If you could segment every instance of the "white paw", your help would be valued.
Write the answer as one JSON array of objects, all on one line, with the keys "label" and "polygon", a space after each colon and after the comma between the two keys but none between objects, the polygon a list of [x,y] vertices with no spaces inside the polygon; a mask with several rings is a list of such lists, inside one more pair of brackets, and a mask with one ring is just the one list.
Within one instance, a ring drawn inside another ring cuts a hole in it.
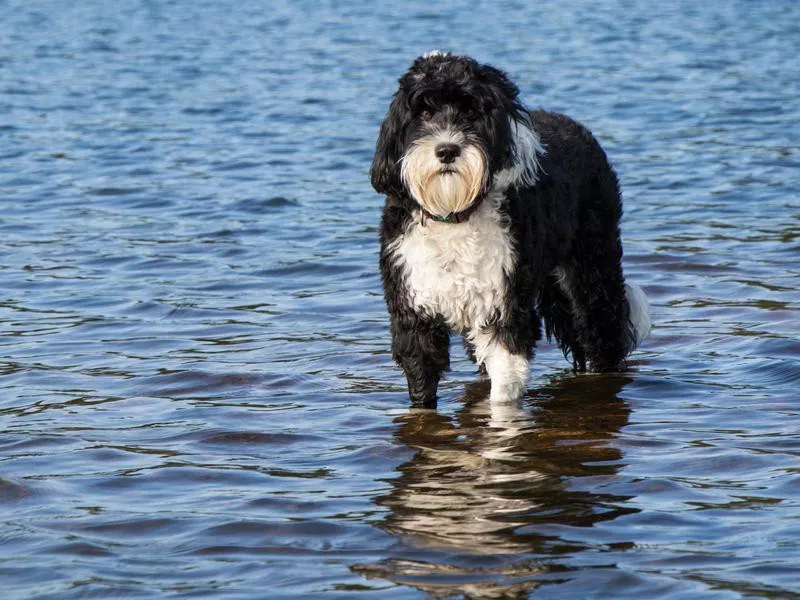
[{"label": "white paw", "polygon": [[490,401],[492,405],[499,404],[510,403],[520,398],[525,390],[525,381],[496,381],[493,377],[491,381]]},{"label": "white paw", "polygon": [[514,401],[521,397],[525,390],[529,367],[529,361],[525,355],[512,353],[495,338],[491,330],[484,330],[470,333],[470,339],[474,345],[477,362],[484,365],[487,374],[491,382],[490,401],[493,403]]}]

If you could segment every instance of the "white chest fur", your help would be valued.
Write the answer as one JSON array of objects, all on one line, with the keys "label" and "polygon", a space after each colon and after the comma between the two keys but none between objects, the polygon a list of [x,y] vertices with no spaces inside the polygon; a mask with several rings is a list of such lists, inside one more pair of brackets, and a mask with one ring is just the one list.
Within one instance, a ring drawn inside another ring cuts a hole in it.
[{"label": "white chest fur", "polygon": [[513,269],[516,262],[516,255],[508,225],[497,209],[501,197],[488,197],[465,223],[452,224],[426,220],[423,225],[421,214],[416,214],[404,233],[393,242],[391,248],[396,266],[403,270],[405,287],[411,304],[417,311],[430,316],[441,315],[451,328],[461,331],[477,330],[493,318],[505,312],[506,290],[506,277]]}]

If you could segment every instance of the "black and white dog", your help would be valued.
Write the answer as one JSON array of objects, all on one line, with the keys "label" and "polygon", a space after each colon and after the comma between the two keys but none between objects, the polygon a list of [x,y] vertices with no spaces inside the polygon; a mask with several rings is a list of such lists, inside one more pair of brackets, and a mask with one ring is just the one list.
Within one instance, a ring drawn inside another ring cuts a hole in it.
[{"label": "black and white dog", "polygon": [[450,332],[462,333],[469,355],[491,379],[490,402],[514,399],[523,394],[533,351],[543,324],[548,339],[555,338],[566,357],[571,356],[575,370],[613,371],[625,368],[625,358],[650,331],[647,301],[640,288],[624,283],[619,225],[622,209],[617,178],[602,148],[586,128],[561,114],[527,110],[518,99],[519,90],[503,72],[467,57],[434,51],[417,59],[402,79],[381,128],[371,171],[372,186],[387,196],[380,228],[380,264],[391,326],[393,356],[405,372],[412,404],[435,408],[438,380],[449,367]]}]

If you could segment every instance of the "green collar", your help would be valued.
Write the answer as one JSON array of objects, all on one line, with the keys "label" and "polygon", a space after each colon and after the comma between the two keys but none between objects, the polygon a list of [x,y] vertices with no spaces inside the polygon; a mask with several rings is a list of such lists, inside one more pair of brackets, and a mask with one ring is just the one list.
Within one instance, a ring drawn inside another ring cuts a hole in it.
[{"label": "green collar", "polygon": [[466,222],[471,215],[482,204],[480,199],[462,211],[451,213],[443,216],[433,214],[423,208],[421,209],[423,214],[422,223],[424,226],[425,219],[430,219],[437,222],[450,223],[456,224]]}]

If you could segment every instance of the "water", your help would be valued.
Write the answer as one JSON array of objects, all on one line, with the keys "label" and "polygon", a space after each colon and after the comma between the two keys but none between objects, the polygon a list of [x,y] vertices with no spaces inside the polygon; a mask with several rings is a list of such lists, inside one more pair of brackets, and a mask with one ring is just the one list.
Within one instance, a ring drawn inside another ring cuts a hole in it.
[{"label": "water", "polygon": [[[0,1],[0,458],[0,574],[5,598],[305,597],[374,598],[458,597],[800,598],[800,224],[800,70],[800,5],[793,1],[753,2],[490,3],[218,2],[139,1],[127,3]],[[409,412],[402,373],[390,362],[387,323],[376,266],[379,199],[369,187],[367,172],[377,131],[397,78],[417,54],[432,48],[451,48],[509,70],[529,104],[565,112],[590,125],[611,155],[624,185],[626,273],[650,295],[656,329],[624,376],[573,376],[555,347],[542,344],[520,413],[490,424],[484,388],[458,350],[436,412]]]}]

